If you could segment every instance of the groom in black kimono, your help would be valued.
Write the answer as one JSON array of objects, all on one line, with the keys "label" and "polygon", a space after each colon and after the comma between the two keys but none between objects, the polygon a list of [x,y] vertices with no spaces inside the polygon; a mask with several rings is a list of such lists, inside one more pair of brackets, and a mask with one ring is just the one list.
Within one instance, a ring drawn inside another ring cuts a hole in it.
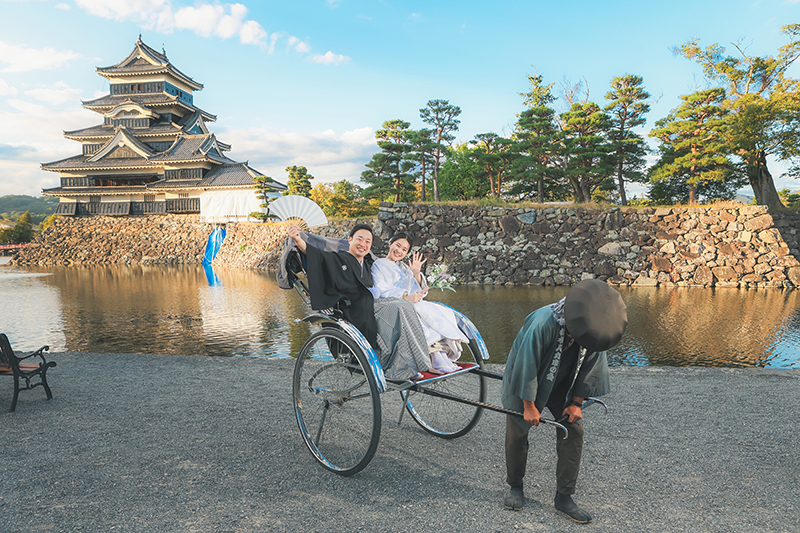
[{"label": "groom in black kimono", "polygon": [[327,309],[337,305],[341,300],[347,300],[347,304],[341,306],[344,318],[358,328],[371,345],[377,349],[377,327],[374,308],[374,299],[369,289],[373,284],[371,269],[373,260],[370,253],[373,237],[371,226],[360,224],[354,227],[350,234],[348,251],[326,252],[308,244],[301,238],[299,226],[293,225],[289,227],[288,234],[301,252],[305,253],[307,260],[307,271],[312,309],[317,310]]}]

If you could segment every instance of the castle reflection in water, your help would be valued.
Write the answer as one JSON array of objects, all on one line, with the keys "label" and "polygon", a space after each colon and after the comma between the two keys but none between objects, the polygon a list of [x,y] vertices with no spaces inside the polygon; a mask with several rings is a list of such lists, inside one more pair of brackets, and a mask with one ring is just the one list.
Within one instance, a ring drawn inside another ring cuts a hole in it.
[{"label": "castle reflection in water", "polygon": [[[53,351],[273,357],[293,357],[311,332],[309,324],[294,322],[310,311],[295,292],[278,289],[274,273],[215,268],[211,273],[195,265],[179,267],[156,266],[25,269],[5,266],[0,269],[0,326],[18,350],[31,350],[48,343]],[[800,368],[800,292],[768,289],[754,290],[686,288],[624,288],[620,291],[628,307],[629,327],[621,343],[608,354],[612,365],[751,367]],[[568,287],[523,287],[459,286],[456,293],[432,291],[428,298],[449,304],[469,316],[483,335],[492,356],[489,362],[503,363],[526,314],[565,296]]]}]

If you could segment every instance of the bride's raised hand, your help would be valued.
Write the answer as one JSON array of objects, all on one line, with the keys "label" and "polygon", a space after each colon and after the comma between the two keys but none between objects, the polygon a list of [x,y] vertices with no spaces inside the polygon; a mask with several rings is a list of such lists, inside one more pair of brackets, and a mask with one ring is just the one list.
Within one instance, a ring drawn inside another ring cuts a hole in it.
[{"label": "bride's raised hand", "polygon": [[428,259],[423,259],[422,253],[418,251],[412,254],[411,260],[409,264],[410,269],[416,278],[420,275],[422,267]]}]

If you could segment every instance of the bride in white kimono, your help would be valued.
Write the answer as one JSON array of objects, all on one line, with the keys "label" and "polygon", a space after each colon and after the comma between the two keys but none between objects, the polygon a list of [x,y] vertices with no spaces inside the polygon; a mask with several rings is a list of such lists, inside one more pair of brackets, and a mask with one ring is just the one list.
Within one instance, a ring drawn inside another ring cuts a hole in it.
[{"label": "bride in white kimono", "polygon": [[403,233],[397,233],[392,237],[387,257],[375,261],[372,267],[373,286],[370,290],[375,298],[402,298],[412,302],[419,317],[429,350],[431,354],[432,366],[442,372],[450,372],[460,369],[454,363],[460,356],[462,349],[461,343],[469,342],[457,325],[455,314],[450,309],[424,300],[428,292],[427,282],[421,272],[421,268],[425,262],[419,252],[414,253],[409,265],[403,262],[412,246],[411,238]]}]

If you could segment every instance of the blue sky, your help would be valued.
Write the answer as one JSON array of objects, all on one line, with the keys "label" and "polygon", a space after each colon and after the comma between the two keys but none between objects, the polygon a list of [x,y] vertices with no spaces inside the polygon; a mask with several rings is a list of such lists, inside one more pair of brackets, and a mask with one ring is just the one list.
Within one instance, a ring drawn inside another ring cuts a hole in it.
[{"label": "blue sky", "polygon": [[[671,52],[671,48],[697,37],[702,45],[740,41],[752,55],[774,54],[787,40],[779,31],[783,25],[800,22],[800,0],[677,0],[669,2],[527,1],[399,1],[307,0],[229,3],[176,0],[0,0],[0,194],[40,194],[42,188],[58,186],[58,174],[41,171],[39,164],[80,153],[79,143],[63,139],[63,131],[100,124],[102,117],[81,107],[81,102],[108,93],[108,83],[94,69],[120,62],[132,49],[139,34],[154,49],[164,48],[175,67],[206,86],[195,94],[195,104],[219,118],[209,126],[221,141],[232,144],[230,155],[285,183],[287,165],[305,165],[318,181],[357,180],[376,147],[373,134],[385,120],[401,118],[420,128],[419,109],[432,99],[445,99],[462,108],[459,143],[487,131],[509,135],[523,102],[518,93],[528,90],[526,74],[538,73],[557,86],[586,80],[590,99],[602,104],[612,77],[629,73],[641,75],[654,100],[645,130],[679,104],[679,96],[707,86],[699,66]],[[798,188],[794,180],[776,179],[778,187]],[[770,168],[777,179],[786,166],[775,162]],[[793,65],[790,75],[800,78],[800,65]],[[567,106],[562,100],[554,105],[561,111]]]}]

